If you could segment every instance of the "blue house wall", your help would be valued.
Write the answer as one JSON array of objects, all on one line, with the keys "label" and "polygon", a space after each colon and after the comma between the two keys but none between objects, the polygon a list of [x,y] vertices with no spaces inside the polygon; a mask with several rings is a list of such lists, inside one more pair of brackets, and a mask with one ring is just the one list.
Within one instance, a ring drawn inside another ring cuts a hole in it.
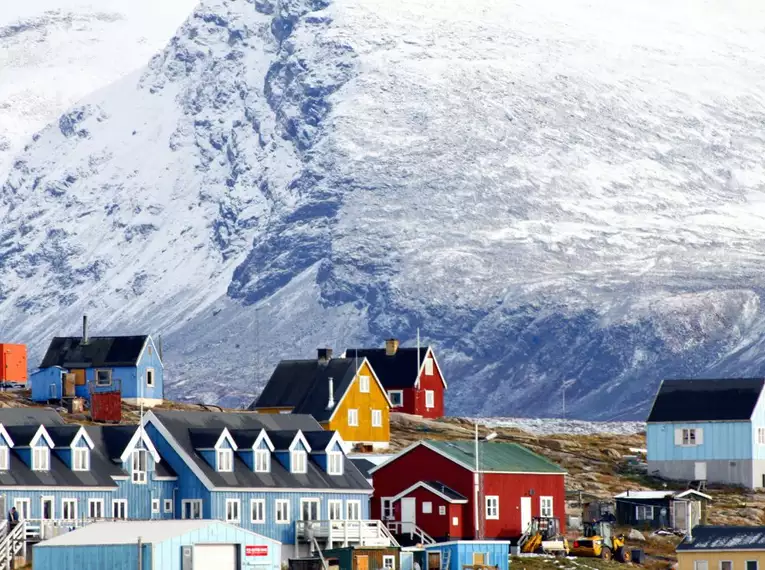
[{"label": "blue house wall", "polygon": [[30,379],[31,389],[31,400],[38,402],[46,402],[51,399],[60,399],[62,396],[62,383],[61,374],[68,371],[58,366],[39,370],[31,375]]},{"label": "blue house wall", "polygon": [[[449,559],[448,570],[461,570],[467,566],[474,566],[473,556],[475,553],[484,554],[484,564],[491,566],[495,566],[500,570],[509,570],[510,543],[506,541],[457,541],[426,546],[427,552],[440,552],[442,565]],[[439,570],[430,567],[428,570]]]},{"label": "blue house wall", "polygon": [[[123,386],[123,398],[131,398],[164,399],[164,379],[163,368],[156,350],[150,339],[135,370],[136,376],[144,386],[140,387],[137,381],[131,383],[129,388]],[[146,385],[146,371],[150,368],[154,369],[154,387],[150,387]]]},{"label": "blue house wall", "polygon": [[[44,542],[33,547],[33,570],[94,570],[98,569],[121,570],[136,570],[138,566],[138,549],[136,544],[86,546],[45,546]],[[142,546],[142,555],[141,566],[142,570],[150,570],[154,568],[152,560],[152,544],[146,544]],[[163,568],[161,565],[155,568]]]},{"label": "blue house wall", "polygon": [[[746,421],[722,421],[718,422],[660,423],[647,423],[647,460],[652,461],[682,460],[699,461],[724,460],[747,460],[753,458],[753,433],[752,422]],[[675,430],[686,428],[703,429],[703,443],[699,445],[685,446],[675,444]]]}]

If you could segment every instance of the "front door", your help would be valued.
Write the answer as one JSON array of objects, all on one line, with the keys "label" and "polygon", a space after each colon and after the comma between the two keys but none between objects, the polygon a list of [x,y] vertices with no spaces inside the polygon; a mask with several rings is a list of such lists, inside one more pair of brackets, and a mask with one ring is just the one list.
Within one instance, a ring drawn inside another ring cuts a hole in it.
[{"label": "front door", "polygon": [[673,508],[674,516],[673,527],[679,530],[684,530],[688,529],[688,521],[689,507],[690,503],[687,501],[675,501]]},{"label": "front door", "polygon": [[29,520],[31,513],[31,502],[29,498],[23,499],[18,499],[18,498],[14,500],[14,505],[17,511],[20,520]]},{"label": "front door", "polygon": [[532,517],[532,497],[521,497],[521,530],[524,534],[528,530]]},{"label": "front door", "polygon": [[707,466],[706,462],[695,462],[694,467],[694,479],[698,481],[705,481],[707,478]]},{"label": "front door", "polygon": [[402,532],[413,532],[416,524],[416,499],[414,498],[407,497],[401,499],[401,512]]},{"label": "front door", "polygon": [[441,556],[440,552],[428,552],[428,570],[440,570],[441,566]]},{"label": "front door", "polygon": [[367,555],[360,555],[356,557],[356,570],[369,570],[369,561]]}]

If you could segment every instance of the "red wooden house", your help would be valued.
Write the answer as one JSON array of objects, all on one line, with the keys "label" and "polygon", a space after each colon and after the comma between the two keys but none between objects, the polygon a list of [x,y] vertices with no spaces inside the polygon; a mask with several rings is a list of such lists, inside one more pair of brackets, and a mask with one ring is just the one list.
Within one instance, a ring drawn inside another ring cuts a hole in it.
[{"label": "red wooden house", "polygon": [[384,520],[393,528],[399,528],[404,532],[421,530],[435,539],[515,539],[521,536],[534,516],[558,517],[563,528],[565,524],[565,471],[557,465],[521,446],[513,443],[483,441],[478,443],[479,469],[476,468],[476,443],[468,441],[419,441],[371,470],[374,490],[371,508],[371,518]]},{"label": "red wooden house", "polygon": [[386,391],[391,402],[391,412],[402,412],[433,419],[442,417],[444,413],[444,395],[447,385],[431,346],[415,348],[400,348],[398,340],[389,338],[384,349],[347,349],[345,355],[349,358],[356,356],[360,358],[367,358]]}]

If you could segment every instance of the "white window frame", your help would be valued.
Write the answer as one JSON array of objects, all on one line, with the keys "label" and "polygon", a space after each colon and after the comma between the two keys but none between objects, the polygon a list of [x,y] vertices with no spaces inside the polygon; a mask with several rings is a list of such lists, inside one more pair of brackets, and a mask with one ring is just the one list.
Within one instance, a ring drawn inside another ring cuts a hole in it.
[{"label": "white window frame", "polygon": [[749,564],[752,563],[754,564],[754,570],[759,570],[759,564],[758,560],[746,560],[745,563],[745,569],[743,570],[749,570]]},{"label": "white window frame", "polygon": [[[128,520],[128,503],[126,499],[112,499],[112,514],[111,518],[114,520]],[[119,512],[121,509],[123,516],[119,516]]]},{"label": "white window frame", "polygon": [[432,376],[434,373],[434,362],[432,357],[427,357],[424,361],[424,374],[428,376]]},{"label": "white window frame", "polygon": [[[231,498],[225,500],[225,514],[224,521],[230,523],[237,524],[241,523],[241,501],[238,499],[229,499]],[[230,506],[235,513],[234,517],[229,517],[230,511]]]},{"label": "white window frame", "polygon": [[[55,520],[55,496],[42,496],[40,501],[40,505],[41,509],[40,512],[40,516],[41,520]],[[51,506],[50,518],[44,518],[44,505],[47,501]]]},{"label": "white window frame", "polygon": [[159,514],[161,513],[160,506],[161,508],[161,503],[159,498],[153,498],[151,501],[151,513],[154,514]]},{"label": "white window frame", "polygon": [[[102,387],[111,386],[112,384],[112,369],[96,369],[94,372],[94,382],[96,386]],[[106,372],[108,376],[108,381],[101,381],[99,378],[99,373]]]},{"label": "white window frame", "polygon": [[77,499],[73,498],[61,498],[61,516],[62,520],[70,521],[77,520]]},{"label": "white window frame", "polygon": [[260,473],[266,473],[270,472],[271,455],[269,449],[256,449],[254,452],[254,471]]},{"label": "white window frame", "polygon": [[441,516],[445,516],[446,514],[446,506],[442,505],[440,505],[439,508],[439,515]]},{"label": "white window frame", "polygon": [[345,512],[346,516],[346,520],[361,520],[361,501],[357,500],[346,500],[346,508]]},{"label": "white window frame", "polygon": [[695,560],[694,563],[694,570],[708,570],[709,565],[707,560]]},{"label": "white window frame", "polygon": [[425,390],[425,405],[427,409],[431,409],[435,407],[435,392],[432,390]]},{"label": "white window frame", "polygon": [[344,470],[343,453],[339,451],[332,451],[327,453],[327,473],[331,475],[342,475]]},{"label": "white window frame", "polygon": [[155,387],[156,377],[155,369],[151,367],[146,367],[146,383],[147,387]]},{"label": "white window frame", "polygon": [[216,470],[219,472],[233,472],[233,449],[216,449]]},{"label": "white window frame", "polygon": [[430,501],[423,501],[422,503],[421,501],[422,509],[422,513],[425,514],[432,514],[433,512],[433,503]]},{"label": "white window frame", "polygon": [[343,520],[343,509],[342,500],[328,500],[327,504],[328,512],[328,520]]},{"label": "white window frame", "polygon": [[[204,518],[203,507],[203,501],[200,499],[183,499],[181,503],[182,503],[182,508],[181,513],[182,519],[187,519],[186,514],[186,506],[189,505],[189,514],[193,516],[188,517],[189,520],[198,520]],[[194,517],[194,511],[197,510],[195,507],[198,507],[198,510],[199,517]]]},{"label": "white window frame", "polygon": [[[389,390],[388,393],[389,400],[391,401],[391,406],[395,408],[396,407],[402,407],[404,404],[404,394],[403,390]],[[394,403],[394,394],[398,396],[399,403]]]},{"label": "white window frame", "polygon": [[0,446],[0,471],[10,471],[10,454],[8,446],[2,445],[4,446]]},{"label": "white window frame", "polygon": [[[265,499],[250,499],[250,522],[253,524],[264,524],[266,521],[266,504]],[[258,513],[255,512],[257,507]],[[254,516],[257,514],[258,516]]]},{"label": "white window frame", "polygon": [[50,471],[50,449],[46,446],[37,446],[32,448],[32,471]]},{"label": "white window frame", "polygon": [[171,499],[164,499],[163,502],[163,510],[165,514],[172,514],[174,510],[173,505],[173,500]]},{"label": "white window frame", "polygon": [[[134,449],[131,454],[131,479],[133,484],[148,484],[148,450],[141,448],[138,449]],[[141,457],[143,457],[143,469],[141,469]]]},{"label": "white window frame", "polygon": [[370,376],[366,375],[359,375],[359,389],[360,393],[370,393]]},{"label": "white window frame", "polygon": [[554,515],[554,504],[552,496],[540,496],[540,517],[552,518]]},{"label": "white window frame", "polygon": [[348,419],[347,417],[349,427],[358,427],[359,423],[359,416],[358,409],[353,408],[348,410]]},{"label": "white window frame", "polygon": [[291,520],[290,515],[290,506],[291,504],[289,500],[277,499],[275,502],[274,515],[276,524],[290,524]]},{"label": "white window frame", "polygon": [[307,452],[301,449],[299,450],[292,450],[290,453],[290,469],[292,473],[299,474],[303,474],[307,473]]},{"label": "white window frame", "polygon": [[391,497],[384,497],[380,499],[381,501],[381,512],[383,521],[393,520],[394,514],[394,508],[393,501]]},{"label": "white window frame", "polygon": [[19,516],[19,520],[26,520],[31,518],[31,498],[15,498],[13,504],[16,509]]},{"label": "white window frame", "polygon": [[77,447],[72,450],[72,471],[90,471],[90,449],[87,447]]},{"label": "white window frame", "polygon": [[373,409],[371,415],[372,427],[382,427],[382,410]]},{"label": "white window frame", "polygon": [[488,520],[499,520],[499,496],[490,495],[485,497],[485,518]]},{"label": "white window frame", "polygon": [[654,506],[650,505],[636,505],[635,510],[635,517],[637,521],[649,521],[654,519]]},{"label": "white window frame", "polygon": [[734,570],[734,564],[733,560],[720,560],[719,563],[719,570],[725,570],[727,569],[725,569],[723,565],[727,563],[729,564],[729,568],[726,570],[733,570]]},{"label": "white window frame", "polygon": [[395,556],[391,555],[383,555],[382,560],[382,570],[395,570],[396,566],[395,565]]},{"label": "white window frame", "polygon": [[[100,498],[88,498],[88,519],[104,519],[104,499]],[[97,504],[101,516],[94,516],[94,508]]]},{"label": "white window frame", "polygon": [[765,445],[765,427],[758,427],[757,429],[756,436],[757,444],[760,445]]},{"label": "white window frame", "polygon": [[312,520],[321,520],[321,500],[316,498],[300,498],[300,518],[299,520],[303,521],[303,513],[304,511],[303,506],[308,503],[317,505],[316,512],[316,519],[309,519]]}]

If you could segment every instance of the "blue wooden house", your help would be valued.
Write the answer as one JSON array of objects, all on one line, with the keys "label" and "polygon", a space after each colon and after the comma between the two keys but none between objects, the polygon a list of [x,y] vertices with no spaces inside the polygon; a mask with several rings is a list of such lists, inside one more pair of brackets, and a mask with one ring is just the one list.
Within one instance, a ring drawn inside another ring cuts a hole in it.
[{"label": "blue wooden house", "polygon": [[765,487],[765,402],[761,401],[765,379],[721,379],[667,380],[662,382],[647,421],[647,460],[649,472],[666,478],[698,483],[715,482],[753,488]]},{"label": "blue wooden house", "polygon": [[490,566],[495,567],[499,570],[509,570],[510,541],[494,540],[472,540],[470,541],[454,541],[438,543],[426,546],[427,558],[427,570],[462,570],[467,567],[484,566]]},{"label": "blue wooden house", "polygon": [[323,430],[312,416],[295,414],[223,413],[155,410],[148,412],[144,420],[145,429],[161,455],[178,475],[176,506],[181,517],[187,519],[210,518],[232,523],[283,543],[283,559],[309,553],[314,538],[321,548],[359,544],[388,545],[395,542],[381,522],[369,520],[369,498],[373,490],[366,479],[345,455],[339,435],[335,432]]},{"label": "blue wooden house", "polygon": [[55,337],[50,344],[38,371],[32,374],[30,378],[32,401],[43,402],[71,397],[90,398],[91,393],[119,390],[123,400],[129,403],[152,406],[162,402],[164,397],[163,359],[150,335],[130,336],[110,336],[88,337],[86,317],[83,322],[83,337]]}]

